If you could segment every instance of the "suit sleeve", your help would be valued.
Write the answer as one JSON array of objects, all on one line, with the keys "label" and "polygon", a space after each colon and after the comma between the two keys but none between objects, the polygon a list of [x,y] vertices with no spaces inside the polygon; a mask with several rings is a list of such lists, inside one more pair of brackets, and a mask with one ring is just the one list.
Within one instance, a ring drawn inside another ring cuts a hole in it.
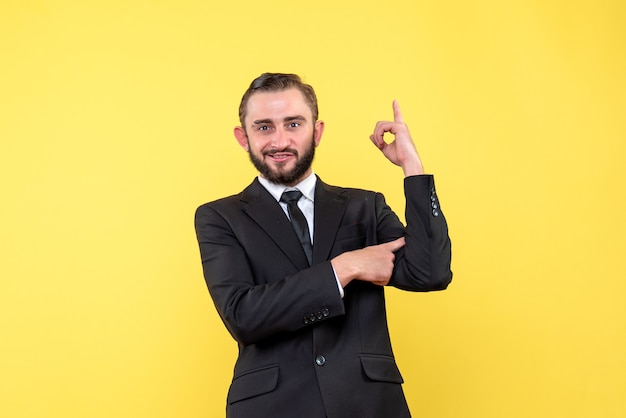
[{"label": "suit sleeve", "polygon": [[225,325],[235,340],[244,345],[259,343],[270,337],[279,337],[284,333],[294,332],[315,322],[332,318],[345,313],[344,307],[330,262],[321,263],[304,270],[299,271],[289,264],[265,259],[264,266],[270,265],[275,271],[275,277],[258,284],[255,269],[246,252],[251,249],[244,247],[231,226],[232,220],[228,220],[217,210],[207,203],[196,210],[195,225],[205,279],[210,293],[219,314]]},{"label": "suit sleeve", "polygon": [[[393,275],[390,281],[390,285],[406,290],[415,291],[432,291],[446,289],[452,279],[451,264],[451,242],[449,237],[447,224],[439,202],[435,188],[433,175],[406,176],[404,183],[406,203],[405,216],[406,220],[405,237],[405,246],[397,252]],[[383,209],[380,219],[379,228],[380,234],[384,235],[388,217]]]}]

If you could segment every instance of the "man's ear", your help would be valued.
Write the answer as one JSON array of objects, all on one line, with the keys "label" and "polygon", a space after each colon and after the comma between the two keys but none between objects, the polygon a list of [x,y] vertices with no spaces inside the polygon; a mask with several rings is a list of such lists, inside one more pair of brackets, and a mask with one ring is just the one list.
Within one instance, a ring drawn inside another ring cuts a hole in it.
[{"label": "man's ear", "polygon": [[319,144],[321,140],[322,135],[324,131],[324,122],[321,120],[319,120],[315,122],[314,132],[314,136],[315,146],[317,147]]},{"label": "man's ear", "polygon": [[234,135],[237,141],[242,148],[248,152],[249,152],[249,147],[248,142],[247,135],[243,127],[239,126],[238,126],[234,128]]}]

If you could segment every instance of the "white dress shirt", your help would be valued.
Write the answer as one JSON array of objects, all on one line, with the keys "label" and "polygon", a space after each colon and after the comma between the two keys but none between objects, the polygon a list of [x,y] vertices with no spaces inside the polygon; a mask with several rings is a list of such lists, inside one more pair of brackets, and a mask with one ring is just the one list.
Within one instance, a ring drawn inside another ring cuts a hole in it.
[{"label": "white dress shirt", "polygon": [[[261,184],[279,203],[288,218],[289,218],[287,203],[279,201],[282,195],[286,190],[298,190],[302,193],[302,197],[298,201],[298,206],[306,218],[312,244],[314,241],[314,197],[317,177],[313,171],[310,175],[293,187],[288,187],[284,185],[273,183],[258,175],[258,179]],[[344,295],[344,291],[333,268],[339,291],[342,299]]]},{"label": "white dress shirt", "polygon": [[299,190],[302,194],[302,198],[297,202],[298,206],[306,218],[310,235],[311,243],[313,243],[314,223],[314,195],[317,178],[315,174],[311,173],[309,176],[293,187],[289,187],[279,184],[275,184],[260,176],[258,177],[259,181],[280,204],[289,219],[289,215],[286,202],[279,202],[283,192],[290,190]]}]

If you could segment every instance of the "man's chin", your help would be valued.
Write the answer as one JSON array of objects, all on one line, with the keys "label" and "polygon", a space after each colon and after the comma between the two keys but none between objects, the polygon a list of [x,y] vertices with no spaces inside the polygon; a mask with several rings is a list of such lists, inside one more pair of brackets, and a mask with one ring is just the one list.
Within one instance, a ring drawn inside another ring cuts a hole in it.
[{"label": "man's chin", "polygon": [[291,183],[293,177],[291,173],[287,172],[283,173],[284,172],[264,172],[266,173],[261,173],[263,177],[273,183],[279,184],[283,184],[287,185]]},{"label": "man's chin", "polygon": [[274,177],[279,176],[288,176],[292,175],[296,165],[296,161],[278,162],[270,161],[266,163],[266,171]]},{"label": "man's chin", "polygon": [[299,157],[292,158],[288,158],[284,161],[278,161],[273,159],[267,155],[263,155],[258,158],[252,153],[249,153],[250,159],[254,166],[259,171],[260,175],[269,181],[276,184],[293,185],[303,179],[310,170],[314,155],[315,148],[312,142],[311,150]]}]

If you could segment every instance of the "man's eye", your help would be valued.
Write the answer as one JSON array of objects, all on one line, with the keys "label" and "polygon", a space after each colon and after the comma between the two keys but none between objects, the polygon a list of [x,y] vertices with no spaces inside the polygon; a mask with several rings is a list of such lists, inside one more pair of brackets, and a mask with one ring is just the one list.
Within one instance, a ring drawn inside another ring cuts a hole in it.
[{"label": "man's eye", "polygon": [[300,122],[291,122],[289,125],[290,128],[295,128],[299,126],[300,126]]},{"label": "man's eye", "polygon": [[259,126],[258,129],[258,130],[262,131],[266,131],[269,130],[269,126],[265,125],[261,125],[263,126]]}]

